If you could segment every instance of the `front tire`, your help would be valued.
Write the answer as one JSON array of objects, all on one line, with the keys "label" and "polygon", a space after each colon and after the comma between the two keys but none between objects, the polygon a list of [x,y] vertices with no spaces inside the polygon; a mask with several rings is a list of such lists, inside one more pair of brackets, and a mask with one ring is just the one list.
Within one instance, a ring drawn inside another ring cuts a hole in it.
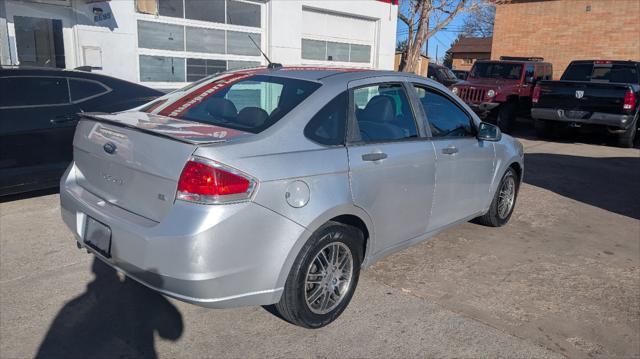
[{"label": "front tire", "polygon": [[479,224],[492,227],[500,227],[504,225],[509,221],[514,209],[519,187],[519,179],[517,174],[513,168],[509,167],[503,176],[501,181],[497,189],[489,209],[486,214],[476,219]]},{"label": "front tire", "polygon": [[327,325],[333,321],[344,311],[351,299],[357,285],[362,260],[363,234],[357,228],[336,222],[330,221],[319,228],[311,237],[303,247],[297,257],[288,276],[281,299],[273,308],[286,320],[293,324],[308,328],[319,328]]},{"label": "front tire", "polygon": [[515,103],[511,102],[507,102],[500,107],[497,116],[496,122],[502,132],[506,133],[510,133],[515,125],[516,117],[516,107]]}]

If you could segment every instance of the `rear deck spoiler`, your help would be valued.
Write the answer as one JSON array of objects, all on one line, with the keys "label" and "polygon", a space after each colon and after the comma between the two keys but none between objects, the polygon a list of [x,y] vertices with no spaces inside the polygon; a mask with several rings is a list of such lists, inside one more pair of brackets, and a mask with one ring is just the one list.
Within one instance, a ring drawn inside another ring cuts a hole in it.
[{"label": "rear deck spoiler", "polygon": [[80,114],[81,119],[85,119],[137,130],[155,136],[168,138],[180,142],[196,145],[202,145],[216,143],[225,142],[233,138],[242,137],[251,135],[251,133],[233,129],[197,122],[184,120],[142,112],[131,111],[114,114],[110,114],[97,112],[86,112]]}]

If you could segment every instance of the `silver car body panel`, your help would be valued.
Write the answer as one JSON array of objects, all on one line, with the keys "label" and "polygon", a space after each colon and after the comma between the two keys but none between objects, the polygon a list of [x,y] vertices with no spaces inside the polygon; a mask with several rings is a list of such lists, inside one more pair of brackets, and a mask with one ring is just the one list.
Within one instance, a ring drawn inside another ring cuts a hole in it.
[{"label": "silver car body panel", "polygon": [[[351,87],[380,82],[420,83],[444,92],[449,91],[438,83],[415,75],[376,71],[290,70],[271,70],[268,75],[320,81],[322,86],[275,124],[260,133],[221,140],[186,141],[139,129],[86,119],[80,122],[74,141],[75,160],[62,178],[60,195],[63,218],[82,246],[84,219],[89,215],[112,229],[111,257],[107,258],[94,251],[96,256],[140,282],[167,295],[199,305],[220,308],[233,306],[271,304],[278,301],[291,267],[302,246],[323,223],[340,216],[350,216],[363,222],[369,235],[363,266],[369,265],[383,257],[432,236],[438,232],[483,213],[487,210],[505,168],[514,163],[523,168],[522,146],[506,134],[496,143],[469,138],[450,140],[431,140],[427,128],[421,126],[422,138],[405,142],[339,146],[324,146],[307,139],[302,133],[310,118],[335,96]],[[192,155],[208,158],[240,170],[259,180],[253,196],[248,202],[220,205],[204,205],[175,200],[176,185],[184,164]],[[286,197],[290,187],[301,183],[309,189],[304,206],[292,206]],[[389,158],[378,162],[361,161],[362,155],[383,150]],[[460,151],[457,156],[445,156],[438,151],[454,142]],[[117,132],[116,139],[92,135],[98,127]],[[450,96],[478,123],[478,118],[458,97]],[[113,155],[101,149],[107,142],[112,142],[119,148]],[[109,120],[117,122],[118,115],[133,119],[141,113],[116,114]]]}]

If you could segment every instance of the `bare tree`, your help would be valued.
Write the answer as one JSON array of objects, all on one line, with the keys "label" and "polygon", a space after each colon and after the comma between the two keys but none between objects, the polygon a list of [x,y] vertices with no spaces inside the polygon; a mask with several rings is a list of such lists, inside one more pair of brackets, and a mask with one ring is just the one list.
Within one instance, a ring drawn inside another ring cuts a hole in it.
[{"label": "bare tree", "polygon": [[482,0],[403,0],[400,8],[405,10],[398,13],[398,18],[407,25],[408,29],[406,49],[402,53],[399,70],[407,72],[414,72],[419,62],[421,49],[426,40],[448,25],[456,16],[465,11],[472,11]]},{"label": "bare tree", "polygon": [[468,13],[463,22],[462,27],[462,35],[468,37],[488,37],[493,35],[493,28],[495,17],[495,3],[486,0],[481,2]]}]

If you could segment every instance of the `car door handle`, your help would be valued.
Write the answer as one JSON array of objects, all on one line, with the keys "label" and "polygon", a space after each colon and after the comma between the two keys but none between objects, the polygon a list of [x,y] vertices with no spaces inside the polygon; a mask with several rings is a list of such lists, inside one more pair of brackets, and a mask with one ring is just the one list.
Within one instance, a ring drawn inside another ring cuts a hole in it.
[{"label": "car door handle", "polygon": [[386,153],[376,152],[372,153],[364,154],[362,156],[362,160],[365,161],[377,161],[385,159],[388,157]]},{"label": "car door handle", "polygon": [[459,150],[454,146],[450,146],[442,149],[442,153],[445,154],[452,155],[458,153]]},{"label": "car door handle", "polygon": [[80,117],[76,114],[67,114],[65,115],[56,116],[50,120],[50,123],[54,124],[65,123],[69,122],[78,121]]}]

